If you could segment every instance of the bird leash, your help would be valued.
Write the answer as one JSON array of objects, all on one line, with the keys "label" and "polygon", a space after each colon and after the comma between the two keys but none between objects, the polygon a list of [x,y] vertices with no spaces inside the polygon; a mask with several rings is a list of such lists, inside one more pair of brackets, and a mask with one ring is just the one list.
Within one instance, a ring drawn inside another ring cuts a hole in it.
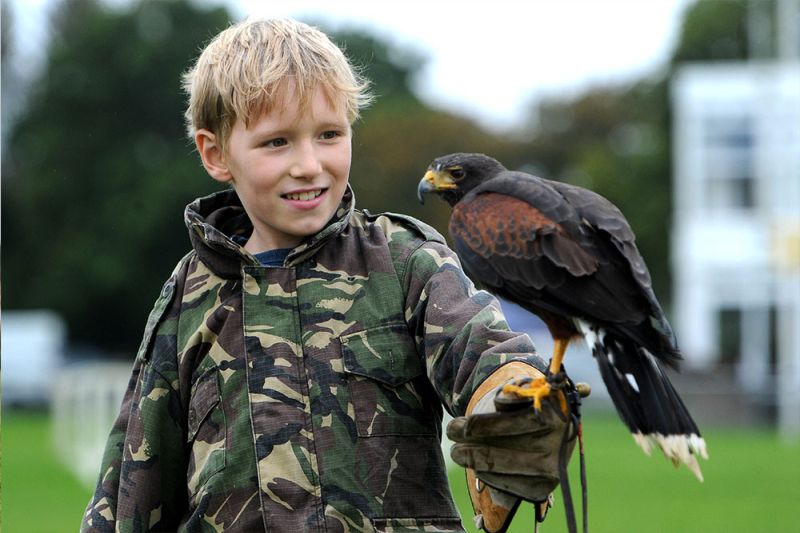
[{"label": "bird leash", "polygon": [[[559,451],[558,466],[560,483],[569,533],[578,533],[577,523],[567,467],[568,463],[568,446],[571,441],[578,438],[581,491],[582,517],[583,533],[588,533],[588,495],[585,458],[580,407],[581,403],[581,398],[589,395],[589,386],[580,382],[577,387],[563,371],[553,375],[548,374],[547,378],[552,389],[563,392],[567,401],[567,415],[569,422],[565,427]],[[548,510],[552,505],[552,497],[540,505],[535,505],[535,533],[539,533],[539,524],[544,520]]]}]

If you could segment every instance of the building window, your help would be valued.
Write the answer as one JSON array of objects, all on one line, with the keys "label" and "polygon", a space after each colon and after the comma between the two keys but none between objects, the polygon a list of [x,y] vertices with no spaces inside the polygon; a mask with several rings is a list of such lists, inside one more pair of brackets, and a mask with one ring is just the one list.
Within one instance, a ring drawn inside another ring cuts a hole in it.
[{"label": "building window", "polygon": [[709,208],[718,210],[754,208],[755,204],[754,149],[755,144],[752,118],[748,115],[709,115],[704,119],[705,177],[705,203]]}]

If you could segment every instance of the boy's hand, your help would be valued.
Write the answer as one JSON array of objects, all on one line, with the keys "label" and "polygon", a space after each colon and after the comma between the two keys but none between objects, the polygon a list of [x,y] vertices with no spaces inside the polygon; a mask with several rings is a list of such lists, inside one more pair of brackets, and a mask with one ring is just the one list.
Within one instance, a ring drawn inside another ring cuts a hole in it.
[{"label": "boy's hand", "polygon": [[543,401],[541,411],[534,410],[530,399],[525,400],[520,407],[512,411],[498,411],[496,402],[479,402],[471,416],[455,418],[448,426],[447,435],[455,443],[451,451],[452,458],[459,465],[475,470],[478,478],[489,485],[529,501],[544,501],[559,483],[559,453],[564,440],[568,460],[575,445],[575,434],[567,435],[567,419],[548,397]]},{"label": "boy's hand", "polygon": [[559,484],[559,454],[564,443],[567,462],[575,446],[575,428],[568,430],[568,419],[561,411],[559,397],[562,391],[554,391],[550,398],[546,398],[540,411],[533,410],[531,398],[520,399],[517,405],[510,405],[507,396],[495,401],[504,384],[542,375],[539,371],[524,363],[513,362],[502,367],[488,378],[476,392],[467,410],[467,416],[456,418],[447,425],[447,436],[455,442],[450,453],[454,461],[467,469],[467,479],[478,526],[490,531],[500,531],[510,521],[517,506],[519,498],[542,504],[544,512],[550,494]]}]

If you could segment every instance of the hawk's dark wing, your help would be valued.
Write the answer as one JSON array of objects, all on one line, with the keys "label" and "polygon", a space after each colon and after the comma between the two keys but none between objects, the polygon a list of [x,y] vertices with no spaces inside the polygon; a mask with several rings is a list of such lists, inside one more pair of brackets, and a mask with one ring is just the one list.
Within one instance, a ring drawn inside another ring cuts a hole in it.
[{"label": "hawk's dark wing", "polygon": [[635,246],[633,233],[619,210],[602,197],[591,192],[517,172],[505,172],[483,183],[467,195],[454,207],[450,222],[450,231],[456,250],[470,275],[491,290],[534,312],[542,309],[567,318],[577,317],[619,331],[636,340],[656,354],[675,351],[672,334],[654,297],[646,267]]}]

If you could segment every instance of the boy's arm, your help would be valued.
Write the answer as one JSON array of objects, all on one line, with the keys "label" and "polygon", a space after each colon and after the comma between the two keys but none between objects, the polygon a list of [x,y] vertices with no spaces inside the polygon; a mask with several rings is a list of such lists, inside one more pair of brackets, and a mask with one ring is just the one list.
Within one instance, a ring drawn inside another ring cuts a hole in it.
[{"label": "boy's arm", "polygon": [[523,375],[538,377],[546,368],[546,362],[538,356],[528,335],[510,331],[496,299],[486,291],[478,291],[464,273],[454,252],[445,245],[428,240],[409,256],[404,274],[406,294],[406,320],[415,337],[418,351],[424,357],[429,378],[448,411],[455,416],[464,415],[472,396],[490,374],[511,361],[519,361],[512,366]]},{"label": "boy's arm", "polygon": [[[428,241],[411,255],[406,276],[407,283],[406,318],[416,338],[419,353],[424,355],[430,380],[449,412],[457,417],[448,426],[448,436],[458,443],[453,448],[453,460],[467,468],[468,487],[478,527],[490,532],[505,530],[514,514],[521,498],[538,503],[541,516],[546,512],[548,494],[557,486],[559,478],[559,455],[567,419],[552,409],[536,414],[530,406],[512,413],[495,412],[495,396],[505,383],[543,376],[547,364],[535,354],[535,349],[528,336],[510,332],[496,300],[489,294],[475,289],[460,267],[454,253],[444,245]],[[490,490],[482,490],[475,472],[493,486]],[[567,459],[575,443],[571,440],[566,447]]]},{"label": "boy's arm", "polygon": [[86,509],[81,526],[81,532],[174,531],[186,508],[186,489],[185,426],[181,396],[176,388],[178,381],[174,331],[176,319],[174,310],[169,310],[175,286],[174,277],[165,286],[150,316],[118,417],[113,426],[107,442],[94,495]]}]

